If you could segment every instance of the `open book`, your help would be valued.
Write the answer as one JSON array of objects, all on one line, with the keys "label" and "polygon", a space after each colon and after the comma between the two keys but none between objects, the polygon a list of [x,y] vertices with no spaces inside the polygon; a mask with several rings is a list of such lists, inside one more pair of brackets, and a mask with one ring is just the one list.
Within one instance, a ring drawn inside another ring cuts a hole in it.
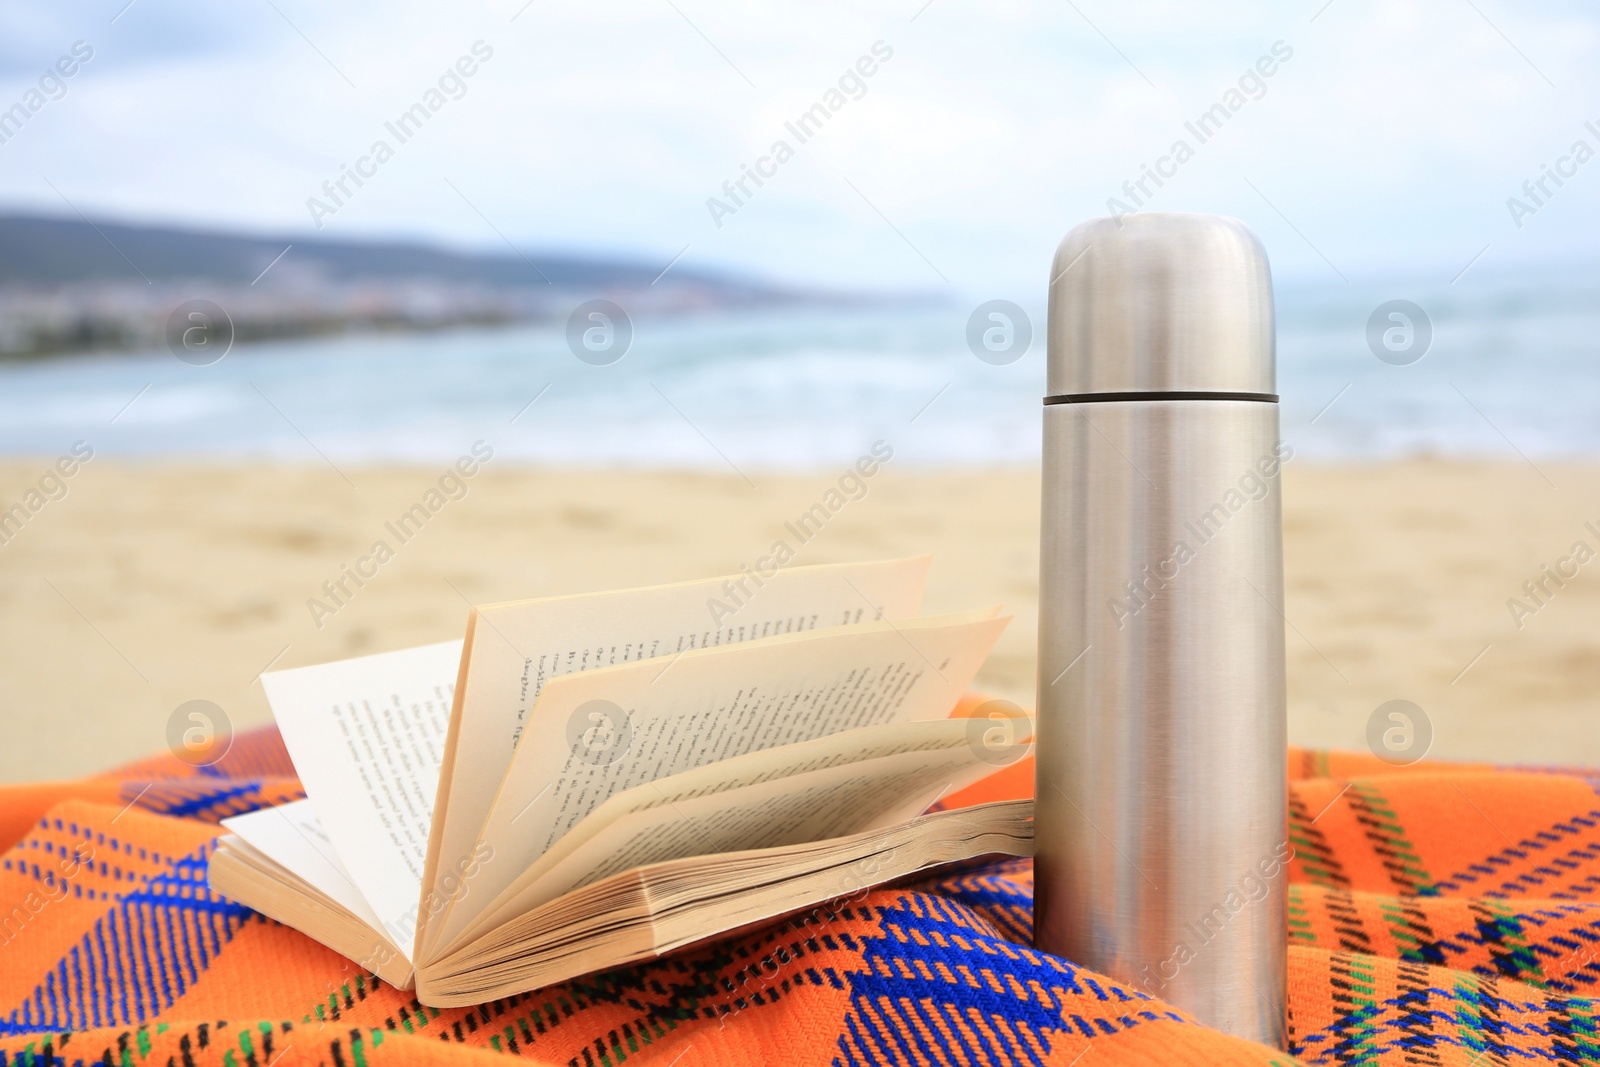
[{"label": "open book", "polygon": [[993,853],[1028,856],[1032,850],[1031,802],[928,812],[934,802],[1023,755],[1032,725],[948,717],[1009,619],[996,608],[938,617],[917,617],[928,563],[925,559],[804,567],[666,586],[478,606],[470,613],[465,640],[266,674],[263,685],[308,799],[223,820],[228,831],[210,862],[210,885],[221,893],[302,931],[435,1007],[479,1003],[662,953],[697,940],[841,898],[935,865]]}]

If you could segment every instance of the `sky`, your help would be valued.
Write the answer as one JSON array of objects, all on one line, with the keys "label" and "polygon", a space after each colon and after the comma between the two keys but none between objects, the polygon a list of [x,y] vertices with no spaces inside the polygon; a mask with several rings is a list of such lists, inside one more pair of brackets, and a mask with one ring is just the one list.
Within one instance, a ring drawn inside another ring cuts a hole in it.
[{"label": "sky", "polygon": [[[94,0],[75,5],[0,4],[0,110],[37,103],[0,144],[0,208],[296,235],[421,238],[464,248],[601,251],[812,286],[1042,297],[1053,247],[1077,221],[1119,210],[1196,210],[1239,216],[1261,235],[1279,276],[1338,286],[1364,276],[1411,274],[1445,282],[1464,269],[1501,272],[1593,259],[1600,228],[1600,160],[1574,156],[1576,141],[1600,152],[1600,11],[1574,2],[1514,6],[1502,0],[1310,0],[1302,3],[929,0],[865,4],[643,0],[573,4],[518,0],[473,4],[316,5],[308,0]],[[819,103],[828,116],[804,141],[788,127]],[[435,103],[403,141],[386,124]],[[1187,126],[1221,103],[1204,141]],[[1534,191],[1547,166],[1569,174]],[[727,191],[751,167],[767,176]],[[324,191],[344,176],[346,196]],[[357,187],[344,168],[367,172]]]}]

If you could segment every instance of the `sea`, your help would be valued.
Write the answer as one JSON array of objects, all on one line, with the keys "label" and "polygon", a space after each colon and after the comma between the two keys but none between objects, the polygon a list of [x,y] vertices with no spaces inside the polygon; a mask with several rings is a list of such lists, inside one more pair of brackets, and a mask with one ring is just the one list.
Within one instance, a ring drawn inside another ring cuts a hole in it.
[{"label": "sea", "polygon": [[[598,352],[571,342],[565,324],[418,333],[364,334],[234,346],[215,363],[184,362],[171,351],[73,355],[0,365],[0,455],[54,457],[81,441],[110,456],[325,464],[447,463],[485,441],[499,458],[544,465],[756,471],[840,467],[885,441],[899,466],[1026,465],[1038,462],[1044,373],[1044,307],[1004,308],[996,320],[975,301],[934,305],[709,312],[630,319],[631,340]],[[1366,461],[1415,456],[1551,459],[1600,456],[1600,267],[1368,282],[1313,279],[1277,284],[1279,368],[1283,436],[1303,458]]]}]

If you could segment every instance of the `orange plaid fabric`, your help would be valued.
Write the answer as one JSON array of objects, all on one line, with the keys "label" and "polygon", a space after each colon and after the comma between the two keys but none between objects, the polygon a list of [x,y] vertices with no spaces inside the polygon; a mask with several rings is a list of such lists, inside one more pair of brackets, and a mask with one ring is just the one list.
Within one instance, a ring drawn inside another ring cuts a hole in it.
[{"label": "orange plaid fabric", "polygon": [[[222,762],[197,770],[164,755],[84,782],[0,789],[0,1064],[224,1064],[233,1067],[470,1063],[505,1054],[553,1064],[609,1065],[959,1063],[1108,1064],[1489,1064],[1600,1061],[1600,1005],[1586,995],[1600,977],[1600,779],[1586,771],[1423,763],[1401,771],[1364,756],[1291,752],[1290,1055],[1223,1036],[1148,994],[1031,948],[1031,865],[1017,861],[980,865],[838,901],[819,911],[641,964],[469,1009],[430,1010],[305,937],[209,892],[204,877],[220,817],[301,796],[281,743],[272,731],[239,736]],[[1028,794],[1032,767],[1023,762],[952,799],[956,803]]]}]

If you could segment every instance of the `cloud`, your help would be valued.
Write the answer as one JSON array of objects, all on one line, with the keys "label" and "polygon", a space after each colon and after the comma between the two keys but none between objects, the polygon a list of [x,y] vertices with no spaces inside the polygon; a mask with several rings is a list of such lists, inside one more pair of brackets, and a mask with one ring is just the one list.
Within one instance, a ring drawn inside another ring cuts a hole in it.
[{"label": "cloud", "polygon": [[[478,39],[494,47],[495,59],[323,232],[428,236],[459,244],[498,245],[496,229],[528,248],[556,245],[632,249],[666,261],[688,243],[686,262],[736,266],[807,282],[944,288],[929,260],[962,291],[1036,297],[1053,244],[1078,220],[1098,213],[1279,39],[1295,56],[1149,206],[1237,214],[1260,231],[1280,271],[1324,277],[1405,266],[1445,271],[1490,244],[1482,265],[1582,254],[1600,235],[1600,171],[1580,177],[1520,232],[1508,224],[1503,202],[1600,114],[1600,18],[1573,3],[1518,9],[1437,2],[1308,5],[1048,4],[1009,0],[868,5],[631,0],[602,8],[511,0],[480,11],[401,2],[376,15],[291,0],[247,0],[225,7],[147,0],[87,8],[16,11],[0,44],[0,109],[76,39],[92,41],[97,55],[67,95],[0,149],[0,200],[62,212],[47,178],[88,213],[279,231],[308,231],[307,202]],[[719,231],[706,214],[707,199],[879,39],[895,57],[762,194]]]}]

